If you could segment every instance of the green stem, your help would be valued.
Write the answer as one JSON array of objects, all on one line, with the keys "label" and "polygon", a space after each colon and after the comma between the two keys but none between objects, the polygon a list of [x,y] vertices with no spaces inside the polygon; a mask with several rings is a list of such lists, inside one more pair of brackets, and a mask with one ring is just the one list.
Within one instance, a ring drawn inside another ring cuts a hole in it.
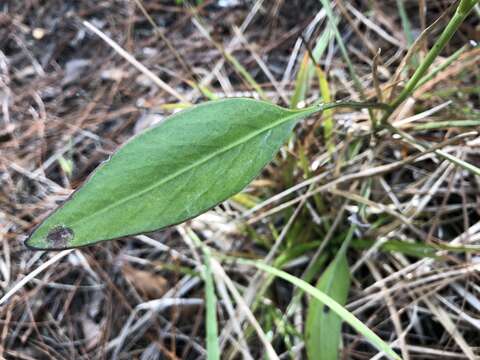
[{"label": "green stem", "polygon": [[[480,168],[446,152],[440,149],[432,151],[437,155],[450,162],[464,169],[477,176],[480,176]],[[414,146],[420,151],[424,152],[428,147],[428,145],[418,141],[412,136],[405,132],[401,130],[396,128],[390,124],[386,123],[384,127],[393,133],[397,134],[407,142]]]},{"label": "green stem", "polygon": [[380,122],[380,125],[385,123],[397,107],[411,95],[419,81],[421,80],[433,62],[452,37],[456,31],[477,3],[480,0],[461,0],[453,16],[440,36],[437,40],[413,75],[409,80],[402,91],[394,101],[390,105],[390,109],[385,113]]},{"label": "green stem", "polygon": [[210,248],[203,243],[191,229],[187,228],[187,233],[194,245],[202,249],[204,256],[204,266],[202,271],[202,275],[205,285],[206,322],[206,332],[207,358],[210,360],[220,360],[220,352],[218,338],[217,309],[217,298],[215,294],[215,289],[212,269],[211,264],[211,255]]},{"label": "green stem", "polygon": [[432,79],[438,74],[449,66],[459,58],[468,48],[467,46],[464,46],[458,50],[453,54],[450,56],[438,66],[434,68],[419,81],[415,87],[414,91]]},{"label": "green stem", "polygon": [[329,103],[324,103],[320,101],[307,108],[293,110],[296,111],[301,111],[299,112],[309,111],[313,114],[319,112],[336,108],[346,108],[361,109],[368,108],[366,109],[376,108],[386,110],[390,108],[388,104],[383,103],[369,102],[342,101],[333,102]]},{"label": "green stem", "polygon": [[361,100],[364,100],[365,96],[362,85],[360,80],[356,74],[353,64],[348,54],[348,52],[340,32],[336,24],[337,22],[331,6],[330,1],[326,0],[320,0],[321,3],[326,13],[331,29],[333,29],[337,42],[343,57],[354,83],[356,90],[359,92]]}]

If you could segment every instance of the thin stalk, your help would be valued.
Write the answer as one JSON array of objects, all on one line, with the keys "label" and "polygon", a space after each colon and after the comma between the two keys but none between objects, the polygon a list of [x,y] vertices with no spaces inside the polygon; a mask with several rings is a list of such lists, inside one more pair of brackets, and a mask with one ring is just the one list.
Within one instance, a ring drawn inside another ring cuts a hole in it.
[{"label": "thin stalk", "polygon": [[454,127],[460,128],[467,127],[480,127],[480,119],[468,119],[466,120],[455,120],[441,121],[433,122],[417,125],[412,128],[415,130],[422,130],[443,129],[448,129]]},{"label": "thin stalk", "polygon": [[439,73],[449,66],[454,62],[467,50],[467,46],[464,46],[458,50],[453,54],[446,59],[443,63],[436,67],[432,69],[430,73],[426,74],[417,84],[415,87],[415,91],[417,89],[432,79]]},{"label": "thin stalk", "polygon": [[360,80],[356,74],[353,64],[350,58],[342,37],[336,25],[337,21],[331,7],[331,4],[329,0],[320,0],[322,5],[325,10],[331,29],[333,29],[337,42],[341,52],[354,83],[356,89],[359,93],[362,100],[365,98],[363,87]]},{"label": "thin stalk", "polygon": [[313,114],[319,112],[336,108],[340,108],[344,107],[345,108],[362,109],[366,108],[367,109],[375,108],[387,110],[390,108],[388,104],[375,102],[366,102],[344,101],[338,101],[330,103],[324,103],[321,101],[319,101],[307,108],[295,110],[293,111],[305,111],[305,112],[309,111]]},{"label": "thin stalk", "polygon": [[399,14],[401,18],[402,25],[406,38],[408,46],[411,46],[414,42],[414,38],[412,32],[411,27],[406,11],[403,1],[404,0],[396,0],[397,4],[397,7],[399,11]]},{"label": "thin stalk", "polygon": [[[480,176],[480,168],[446,152],[440,149],[435,149],[433,152],[437,155],[450,162],[477,176]],[[397,134],[403,139],[414,146],[420,151],[426,151],[429,145],[420,142],[407,133],[389,124],[385,124],[385,128],[389,130],[393,133]],[[478,136],[478,132],[473,132],[470,134]]]},{"label": "thin stalk", "polygon": [[411,95],[419,81],[423,78],[428,69],[449,41],[479,0],[461,0],[453,16],[440,36],[437,40],[415,72],[409,80],[402,91],[394,101],[390,105],[390,109],[385,113],[380,122],[380,125],[385,123],[397,107]]},{"label": "thin stalk", "polygon": [[[336,24],[336,19],[333,13],[331,5],[329,0],[320,0],[329,20],[329,26],[333,29],[337,42],[350,74],[353,80],[355,89],[359,94],[361,100],[365,100],[365,93],[361,82],[356,73],[352,62],[348,54],[348,52],[341,35]],[[367,108],[372,125],[372,128],[376,128],[378,123],[378,122],[371,108]]]},{"label": "thin stalk", "polygon": [[217,300],[214,283],[211,262],[211,255],[210,248],[204,245],[195,233],[191,230],[187,228],[187,232],[194,244],[202,249],[204,257],[204,264],[202,272],[202,277],[204,281],[205,285],[206,320],[206,331],[207,335],[206,338],[207,356],[208,360],[220,360],[220,354],[218,336],[217,311]]}]

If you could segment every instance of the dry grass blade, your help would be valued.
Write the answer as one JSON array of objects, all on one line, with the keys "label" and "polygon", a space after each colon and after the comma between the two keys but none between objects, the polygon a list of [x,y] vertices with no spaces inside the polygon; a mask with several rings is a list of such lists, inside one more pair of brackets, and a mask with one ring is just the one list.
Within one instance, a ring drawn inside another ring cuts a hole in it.
[{"label": "dry grass blade", "polygon": [[64,257],[71,253],[74,249],[68,249],[70,250],[65,250],[57,254],[47,261],[43,263],[34,270],[27,274],[23,279],[19,281],[9,290],[0,298],[0,306],[5,304],[9,299],[23,288],[27,283],[33,279],[38,275],[60,260]]},{"label": "dry grass blade", "polygon": [[[224,203],[184,225],[69,252],[47,254],[26,250],[22,242],[47,214],[65,201],[119,146],[138,133],[161,122],[177,110],[212,99],[231,97],[262,97],[283,106],[359,100],[364,92],[366,102],[381,102],[397,95],[445,29],[459,1],[238,1],[231,0],[37,1],[26,2],[7,0],[0,5],[0,357],[8,359],[206,359],[213,343],[218,342],[221,359],[259,358],[308,359],[305,333],[309,295],[289,283],[234,261],[220,262],[224,257],[264,261],[307,284],[315,285],[339,250],[348,232],[354,229],[346,256],[352,281],[345,307],[406,359],[470,359],[480,357],[479,323],[480,165],[479,60],[478,33],[479,5],[470,0],[461,3],[476,6],[459,28],[390,119],[392,127],[372,129],[372,120],[380,119],[385,109],[338,108],[300,121],[286,145],[248,188]],[[382,359],[381,354],[349,326],[341,327],[341,358]],[[219,296],[215,308],[205,296],[203,245],[211,249],[211,280],[207,294]],[[215,312],[219,336],[207,342],[207,324],[212,325]],[[148,199],[153,206],[165,206],[165,211],[176,211],[175,199],[164,205]],[[187,234],[190,227],[203,244],[196,247]],[[194,176],[184,182],[191,187],[200,181]]]},{"label": "dry grass blade", "polygon": [[115,42],[104,33],[98,29],[92,24],[85,20],[82,23],[82,24],[97,35],[118,53],[145,75],[158,86],[162,89],[176,98],[181,101],[188,104],[190,102],[179,93],[163,81],[150,70],[142,64]]}]

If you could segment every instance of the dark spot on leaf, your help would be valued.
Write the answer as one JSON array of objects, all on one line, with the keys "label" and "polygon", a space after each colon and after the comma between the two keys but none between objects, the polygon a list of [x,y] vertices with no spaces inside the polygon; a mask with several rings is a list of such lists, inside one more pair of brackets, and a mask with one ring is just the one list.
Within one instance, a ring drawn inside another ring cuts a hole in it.
[{"label": "dark spot on leaf", "polygon": [[74,235],[73,230],[67,227],[63,226],[58,226],[49,231],[46,239],[49,244],[52,248],[59,248],[66,247],[69,241],[73,239]]},{"label": "dark spot on leaf", "polygon": [[330,307],[329,307],[325,305],[324,304],[323,311],[326,315],[327,314],[330,312]]}]

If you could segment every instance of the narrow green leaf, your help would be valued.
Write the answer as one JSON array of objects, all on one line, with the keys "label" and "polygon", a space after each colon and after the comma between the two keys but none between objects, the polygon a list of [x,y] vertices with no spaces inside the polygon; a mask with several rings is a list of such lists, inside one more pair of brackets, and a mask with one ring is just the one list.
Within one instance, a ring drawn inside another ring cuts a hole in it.
[{"label": "narrow green leaf", "polygon": [[310,78],[309,77],[310,61],[309,54],[305,53],[299,68],[297,76],[295,83],[295,89],[290,102],[290,108],[296,108],[300,102],[304,100],[309,87],[309,82]]},{"label": "narrow green leaf", "polygon": [[72,175],[74,167],[73,162],[72,160],[68,159],[61,155],[58,159],[58,162],[61,168],[65,174],[69,177]]},{"label": "narrow green leaf", "polygon": [[[305,329],[307,355],[309,359],[317,359],[334,360],[338,359],[341,331],[342,319],[327,306],[318,300],[312,299],[309,305],[307,315]],[[345,252],[341,251],[334,259],[321,276],[317,284],[316,288],[329,296],[339,304],[343,306],[346,302],[350,285],[350,275]]]},{"label": "narrow green leaf", "polygon": [[253,77],[241,63],[231,54],[224,50],[223,54],[225,57],[236,70],[250,86],[252,86],[255,91],[257,92],[261,99],[267,100],[267,97],[265,93],[262,89],[260,85],[257,83]]},{"label": "narrow green leaf", "polygon": [[351,313],[325,293],[301,279],[294,276],[286,272],[273,267],[261,262],[243,259],[235,258],[236,263],[241,263],[254,266],[261,270],[291,283],[296,286],[327,306],[353,328],[361,334],[374,346],[379,350],[385,353],[389,357],[396,360],[401,360],[400,356],[394,352],[388,344],[387,344],[363,323]]},{"label": "narrow green leaf", "polygon": [[189,230],[188,233],[195,245],[201,247],[204,255],[204,259],[203,278],[205,285],[206,315],[206,331],[207,335],[206,339],[207,351],[207,360],[220,360],[220,349],[218,339],[217,307],[217,298],[215,293],[214,280],[211,265],[211,254],[210,249],[206,246],[202,246],[201,240],[198,237],[193,231]]},{"label": "narrow green leaf", "polygon": [[396,0],[397,4],[397,6],[401,20],[403,29],[406,37],[407,43],[409,47],[413,44],[415,39],[414,38],[409,19],[404,4],[403,0]]},{"label": "narrow green leaf", "polygon": [[[415,87],[415,89],[417,89],[426,83],[431,80],[438,74],[444,70],[459,58],[468,48],[467,46],[463,46],[453,54],[451,55],[446,59],[439,65],[434,68],[427,74],[421,79]],[[477,49],[480,46],[476,46]]]},{"label": "narrow green leaf", "polygon": [[[480,245],[452,245],[448,243],[428,243],[418,242],[414,240],[406,240],[390,239],[380,246],[379,251],[386,252],[398,252],[409,256],[421,258],[429,257],[430,258],[439,258],[438,251],[447,251],[453,253],[480,253]],[[351,246],[356,249],[369,249],[375,244],[376,240],[367,238],[353,240]]]},{"label": "narrow green leaf", "polygon": [[[313,76],[315,64],[312,63],[311,57],[313,57],[313,62],[318,63],[326,49],[333,36],[333,31],[328,27],[317,40],[315,47],[310,55],[309,51],[305,53],[299,68],[296,80],[295,81],[295,89],[291,99],[290,108],[297,108],[300,102],[304,101],[310,87],[310,83]],[[322,100],[326,101],[325,98]]]},{"label": "narrow green leaf", "polygon": [[[323,115],[324,117],[323,123],[324,133],[325,142],[330,155],[334,155],[333,154],[335,150],[334,133],[334,129],[333,110],[326,110]],[[316,67],[316,72],[323,101],[326,103],[330,103],[332,100],[329,87],[328,81],[325,73],[321,69],[320,67]]]},{"label": "narrow green leaf", "polygon": [[353,63],[348,52],[342,36],[337,26],[337,19],[333,12],[332,3],[328,0],[319,0],[325,10],[329,23],[329,25],[333,31],[342,55],[346,64],[353,81],[356,89],[360,94],[362,99],[365,98],[362,84],[359,79],[356,73],[354,68]]},{"label": "narrow green leaf", "polygon": [[83,246],[102,241],[160,229],[192,218],[213,207],[243,189],[273,157],[281,146],[288,138],[293,127],[299,119],[323,109],[315,106],[302,110],[288,110],[265,102],[248,99],[228,99],[205,103],[175,114],[161,124],[141,134],[125,144],[106,162],[101,165],[84,185],[72,195],[66,203],[53,213],[35,230],[25,244],[42,249],[56,249]]},{"label": "narrow green leaf", "polygon": [[480,127],[480,119],[470,119],[468,120],[452,120],[432,122],[417,125],[412,128],[415,130],[424,130],[441,129],[445,129],[463,127]]},{"label": "narrow green leaf", "polygon": [[[437,39],[406,84],[400,94],[391,102],[389,111],[385,112],[380,122],[381,125],[384,125],[396,108],[408,98],[422,79],[434,61],[448,43],[473,8],[480,0],[460,0],[457,8],[454,14],[450,19],[448,23],[443,30],[441,34]],[[449,157],[444,157],[453,162]],[[439,155],[440,150],[435,152]]]}]

